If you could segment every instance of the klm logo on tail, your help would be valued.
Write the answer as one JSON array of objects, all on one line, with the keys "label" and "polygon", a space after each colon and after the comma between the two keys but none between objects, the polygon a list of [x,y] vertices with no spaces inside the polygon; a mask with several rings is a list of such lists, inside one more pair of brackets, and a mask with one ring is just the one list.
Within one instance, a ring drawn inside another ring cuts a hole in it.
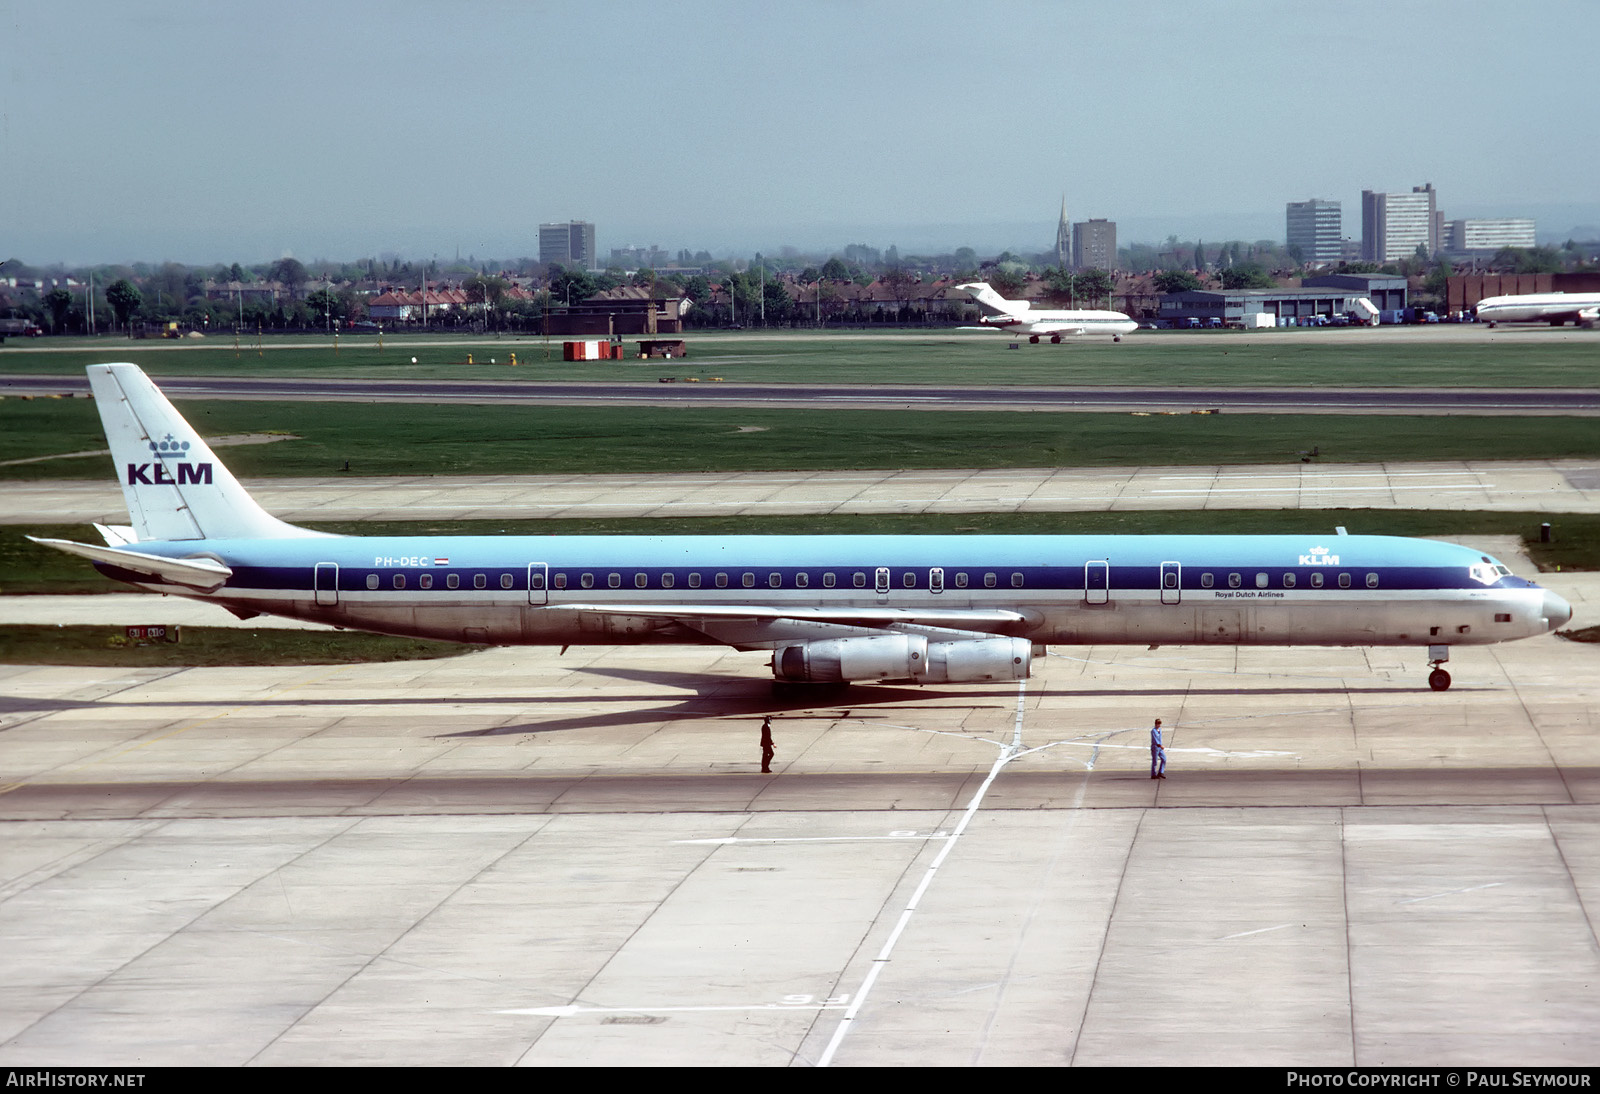
[{"label": "klm logo on tail", "polygon": [[[126,484],[162,485],[213,484],[213,466],[210,462],[194,463],[182,462],[191,446],[189,441],[178,441],[169,433],[161,442],[151,441],[149,447],[156,463],[126,464]],[[168,473],[169,465],[177,470],[176,479]],[[163,463],[158,461],[178,461],[171,463]]]},{"label": "klm logo on tail", "polygon": [[[209,463],[191,463],[182,462],[172,465],[159,463],[151,464],[126,464],[127,484],[162,485],[213,484],[213,465]],[[174,467],[177,473],[175,479],[168,471],[169,466]]]}]

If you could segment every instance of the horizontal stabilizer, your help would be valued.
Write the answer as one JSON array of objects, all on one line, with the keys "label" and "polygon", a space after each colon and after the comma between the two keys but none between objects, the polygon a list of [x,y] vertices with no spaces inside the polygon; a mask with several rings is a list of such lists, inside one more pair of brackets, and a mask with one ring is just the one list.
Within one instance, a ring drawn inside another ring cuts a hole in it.
[{"label": "horizontal stabilizer", "polygon": [[116,547],[105,547],[64,540],[26,536],[29,540],[68,553],[137,573],[151,575],[166,581],[208,591],[219,587],[234,573],[229,567],[215,560],[202,558],[174,559]]}]

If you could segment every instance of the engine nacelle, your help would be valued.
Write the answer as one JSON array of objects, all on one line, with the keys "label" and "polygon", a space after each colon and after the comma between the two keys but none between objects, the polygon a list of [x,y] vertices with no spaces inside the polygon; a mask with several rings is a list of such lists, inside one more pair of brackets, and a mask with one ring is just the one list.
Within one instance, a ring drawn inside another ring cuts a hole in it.
[{"label": "engine nacelle", "polygon": [[917,682],[943,683],[1025,679],[1030,675],[1033,647],[1027,639],[999,637],[934,643],[919,635],[885,635],[823,640],[786,647],[774,652],[772,666],[776,679],[805,682],[832,683],[860,680],[909,680]]},{"label": "engine nacelle", "polygon": [[920,679],[924,674],[928,645],[926,638],[916,635],[884,635],[821,640],[783,648],[775,652],[772,664],[774,676],[785,680],[811,682],[842,682],[854,680]]},{"label": "engine nacelle", "polygon": [[989,680],[1017,680],[1029,678],[1033,645],[1024,638],[997,637],[988,639],[930,643],[928,647],[925,679],[929,682],[965,682]]}]

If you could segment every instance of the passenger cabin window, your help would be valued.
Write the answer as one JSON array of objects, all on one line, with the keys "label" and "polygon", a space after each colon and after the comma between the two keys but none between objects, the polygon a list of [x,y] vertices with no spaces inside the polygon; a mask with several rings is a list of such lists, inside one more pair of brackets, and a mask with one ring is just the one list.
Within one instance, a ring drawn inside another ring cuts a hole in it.
[{"label": "passenger cabin window", "polygon": [[378,574],[368,574],[366,580],[366,585],[369,590],[378,590],[380,583],[380,579]]},{"label": "passenger cabin window", "polygon": [[487,583],[486,575],[479,573],[474,575],[473,584],[475,589],[487,589]]},{"label": "passenger cabin window", "polygon": [[1011,574],[1011,585],[1015,588],[1021,588],[1024,584],[1024,575],[1018,571]]},{"label": "passenger cabin window", "polygon": [[747,572],[742,575],[741,580],[743,587],[748,588],[753,588],[755,584],[755,576],[752,572]]},{"label": "passenger cabin window", "polygon": [[830,571],[823,574],[823,586],[830,589],[836,587],[836,575]]},{"label": "passenger cabin window", "polygon": [[773,571],[768,574],[768,584],[770,588],[780,588],[782,584],[782,580],[781,573]]},{"label": "passenger cabin window", "polygon": [[864,572],[855,572],[852,576],[852,583],[855,588],[864,588],[866,584],[866,578]]},{"label": "passenger cabin window", "polygon": [[1379,584],[1379,575],[1375,572],[1366,574],[1366,584],[1368,588],[1376,588]]},{"label": "passenger cabin window", "polygon": [[500,576],[500,588],[508,590],[513,588],[513,574],[505,573]]},{"label": "passenger cabin window", "polygon": [[1170,589],[1174,589],[1178,587],[1178,576],[1175,572],[1167,571],[1162,574],[1162,584],[1164,588]]},{"label": "passenger cabin window", "polygon": [[1266,588],[1268,584],[1268,575],[1263,572],[1258,572],[1255,576],[1255,583],[1257,588]]},{"label": "passenger cabin window", "polygon": [[1239,588],[1241,585],[1241,575],[1238,573],[1230,573],[1228,576],[1228,584],[1230,588]]},{"label": "passenger cabin window", "polygon": [[398,590],[406,588],[406,577],[402,574],[395,574],[392,580],[393,588]]},{"label": "passenger cabin window", "polygon": [[419,587],[423,589],[431,589],[433,582],[433,578],[431,574],[425,574],[419,575]]},{"label": "passenger cabin window", "polygon": [[609,588],[619,588],[621,584],[621,578],[619,574],[613,572],[608,575],[607,582]]},{"label": "passenger cabin window", "polygon": [[1283,576],[1283,586],[1286,588],[1293,588],[1296,584],[1296,575],[1291,572],[1285,572]]},{"label": "passenger cabin window", "polygon": [[647,587],[648,583],[648,577],[646,573],[640,572],[635,574],[634,584],[636,588],[643,589]]},{"label": "passenger cabin window", "polygon": [[701,574],[697,572],[693,572],[688,575],[688,584],[690,588],[701,588]]},{"label": "passenger cabin window", "polygon": [[886,568],[877,568],[875,572],[874,585],[876,594],[885,594],[889,591],[890,585],[890,571]]},{"label": "passenger cabin window", "polygon": [[997,582],[996,576],[993,572],[985,573],[983,581],[986,588],[996,588]]},{"label": "passenger cabin window", "polygon": [[559,573],[554,576],[553,581],[554,589],[563,590],[567,588],[567,575],[564,573]]},{"label": "passenger cabin window", "polygon": [[955,576],[955,587],[964,589],[968,587],[968,574],[964,572],[958,572]]},{"label": "passenger cabin window", "polygon": [[1212,588],[1214,585],[1214,576],[1208,572],[1204,572],[1201,576],[1200,583],[1202,588]]},{"label": "passenger cabin window", "polygon": [[446,587],[451,590],[458,589],[460,581],[458,574],[453,573],[446,575]]},{"label": "passenger cabin window", "polygon": [[903,575],[902,583],[905,588],[915,588],[917,584],[916,574],[911,571],[906,571]]},{"label": "passenger cabin window", "polygon": [[809,586],[809,576],[806,572],[802,571],[795,574],[795,586],[799,588],[805,588]]},{"label": "passenger cabin window", "polygon": [[661,587],[667,589],[673,588],[675,584],[675,575],[670,572],[664,572],[661,577]]},{"label": "passenger cabin window", "polygon": [[727,588],[729,581],[727,573],[718,573],[715,577],[715,586],[719,588]]},{"label": "passenger cabin window", "polygon": [[1340,573],[1338,576],[1338,586],[1341,588],[1350,588],[1352,583],[1350,573]]},{"label": "passenger cabin window", "polygon": [[1313,588],[1321,588],[1324,584],[1324,575],[1320,572],[1312,572],[1310,579],[1310,583]]},{"label": "passenger cabin window", "polygon": [[585,589],[593,588],[594,580],[592,573],[585,573],[580,576],[580,586]]}]

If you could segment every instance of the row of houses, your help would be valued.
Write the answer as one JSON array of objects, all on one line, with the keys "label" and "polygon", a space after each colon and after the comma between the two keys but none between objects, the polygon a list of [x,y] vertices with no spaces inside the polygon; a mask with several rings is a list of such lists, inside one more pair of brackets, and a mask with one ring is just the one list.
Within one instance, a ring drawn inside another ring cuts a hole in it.
[{"label": "row of houses", "polygon": [[[422,321],[428,317],[463,313],[475,309],[482,310],[486,304],[480,293],[460,288],[430,288],[425,292],[420,289],[413,291],[389,289],[365,300],[369,319],[404,322]],[[519,285],[509,285],[500,296],[500,306],[519,303],[532,303],[535,299],[534,293]]]}]

